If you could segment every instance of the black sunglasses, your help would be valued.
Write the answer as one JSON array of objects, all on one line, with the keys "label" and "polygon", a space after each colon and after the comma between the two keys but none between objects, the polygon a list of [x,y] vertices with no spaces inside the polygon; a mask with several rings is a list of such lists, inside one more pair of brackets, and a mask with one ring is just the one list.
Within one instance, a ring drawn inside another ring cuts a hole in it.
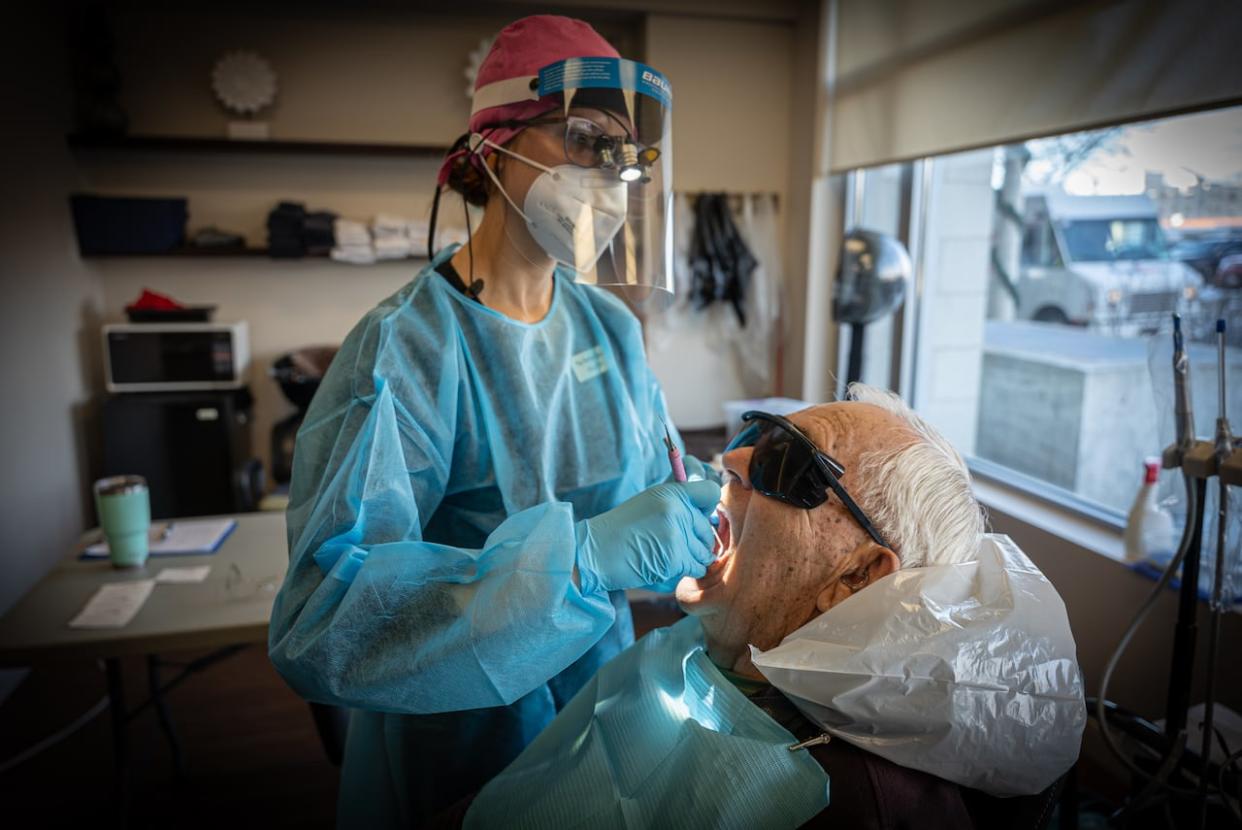
[{"label": "black sunglasses", "polygon": [[857,522],[878,545],[889,546],[863,511],[849,495],[839,480],[846,470],[838,461],[822,451],[793,424],[781,416],[757,411],[748,411],[742,415],[743,426],[725,449],[725,453],[738,448],[753,447],[748,473],[752,487],[761,494],[802,509],[814,509],[829,500],[829,491],[834,492]]}]

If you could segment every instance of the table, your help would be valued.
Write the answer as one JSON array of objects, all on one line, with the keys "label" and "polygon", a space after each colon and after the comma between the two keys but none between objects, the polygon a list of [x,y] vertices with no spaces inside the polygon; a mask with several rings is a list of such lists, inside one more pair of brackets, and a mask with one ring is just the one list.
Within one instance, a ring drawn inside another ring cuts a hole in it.
[{"label": "table", "polygon": [[[152,557],[143,568],[115,570],[108,560],[80,560],[80,547],[59,563],[0,620],[0,666],[22,666],[59,659],[101,659],[105,662],[112,723],[119,819],[125,825],[128,800],[128,750],[125,726],[133,717],[153,705],[173,750],[174,763],[180,768],[180,751],[164,694],[187,677],[253,643],[265,644],[272,605],[288,566],[284,513],[255,513],[236,516],[237,526],[214,554]],[[162,568],[210,564],[210,575],[201,583],[158,585],[131,623],[120,629],[70,629],[68,623],[102,584],[153,578]],[[138,654],[147,655],[149,698],[133,710],[127,710],[119,658]],[[160,682],[160,651],[209,648],[218,650],[188,664],[171,681]]]}]

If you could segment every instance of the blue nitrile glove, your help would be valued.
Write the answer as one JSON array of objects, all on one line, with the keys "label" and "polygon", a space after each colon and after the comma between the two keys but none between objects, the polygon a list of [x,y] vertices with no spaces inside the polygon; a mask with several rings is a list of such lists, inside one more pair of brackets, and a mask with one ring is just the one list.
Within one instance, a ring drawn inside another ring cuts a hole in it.
[{"label": "blue nitrile glove", "polygon": [[708,463],[700,460],[695,456],[687,454],[683,456],[683,463],[688,479],[694,479],[696,476],[704,480],[712,481],[718,484],[722,484],[722,478],[720,472]]},{"label": "blue nitrile glove", "polygon": [[585,593],[646,587],[669,592],[683,576],[702,576],[713,559],[714,538],[708,517],[720,500],[721,488],[711,480],[681,483],[666,483],[653,486],[606,512],[576,524],[577,560],[581,590]]}]

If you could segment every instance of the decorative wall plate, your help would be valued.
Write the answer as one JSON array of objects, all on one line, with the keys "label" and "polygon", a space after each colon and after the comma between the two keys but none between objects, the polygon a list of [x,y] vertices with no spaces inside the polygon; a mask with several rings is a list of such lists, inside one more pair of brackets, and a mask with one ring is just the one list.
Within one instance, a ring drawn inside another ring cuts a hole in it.
[{"label": "decorative wall plate", "polygon": [[231,111],[244,115],[252,115],[273,103],[277,89],[276,75],[270,64],[256,53],[249,51],[237,51],[224,54],[215,65],[212,72],[212,88],[220,102]]}]

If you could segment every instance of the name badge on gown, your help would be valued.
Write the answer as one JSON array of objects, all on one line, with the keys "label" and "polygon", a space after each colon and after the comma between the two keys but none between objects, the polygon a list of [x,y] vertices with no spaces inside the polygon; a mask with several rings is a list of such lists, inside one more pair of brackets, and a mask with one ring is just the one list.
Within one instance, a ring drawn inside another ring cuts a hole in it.
[{"label": "name badge on gown", "polygon": [[583,383],[597,377],[607,371],[608,367],[604,351],[602,346],[596,346],[573,355],[571,360],[573,372],[578,382]]}]

